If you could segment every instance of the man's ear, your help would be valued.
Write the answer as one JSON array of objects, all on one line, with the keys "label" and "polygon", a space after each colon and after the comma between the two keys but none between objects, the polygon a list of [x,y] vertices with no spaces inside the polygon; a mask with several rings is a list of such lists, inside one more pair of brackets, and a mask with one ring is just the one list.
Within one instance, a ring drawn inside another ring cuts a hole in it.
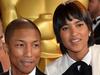
[{"label": "man's ear", "polygon": [[5,51],[5,52],[9,53],[8,46],[6,43],[3,43],[3,47]]},{"label": "man's ear", "polygon": [[2,38],[3,39],[1,39],[4,44],[5,42],[5,38],[4,33]]}]

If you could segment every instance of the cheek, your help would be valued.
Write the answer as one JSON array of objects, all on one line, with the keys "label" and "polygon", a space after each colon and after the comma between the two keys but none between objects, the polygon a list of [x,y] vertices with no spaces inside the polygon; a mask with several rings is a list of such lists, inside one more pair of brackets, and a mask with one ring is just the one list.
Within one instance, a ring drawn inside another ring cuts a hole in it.
[{"label": "cheek", "polygon": [[63,43],[68,41],[70,37],[70,34],[66,32],[67,33],[61,33],[60,37],[61,35],[61,39]]},{"label": "cheek", "polygon": [[18,57],[22,57],[24,54],[23,50],[17,50],[19,49],[15,50],[13,48],[13,52],[12,50],[10,54],[13,56]]},{"label": "cheek", "polygon": [[9,49],[9,55],[10,59],[14,62],[15,60],[15,62],[19,60],[23,57],[23,51],[21,50],[19,50],[13,47],[12,47],[10,48]]},{"label": "cheek", "polygon": [[33,57],[32,55],[32,57],[35,62],[35,64],[39,64],[38,63],[40,59],[40,50],[36,50],[32,52]]},{"label": "cheek", "polygon": [[65,35],[64,33],[63,37],[61,34],[61,39],[64,46],[67,48],[70,46],[70,41],[69,43],[70,37],[70,35],[69,34]]},{"label": "cheek", "polygon": [[87,30],[83,30],[85,31],[81,32],[82,36],[83,39],[87,41],[88,41],[89,37],[89,31]]},{"label": "cheek", "polygon": [[32,53],[33,57],[37,58],[35,59],[40,58],[40,52],[41,54],[40,49],[35,49],[37,50],[33,50]]},{"label": "cheek", "polygon": [[15,52],[9,52],[9,55],[11,63],[15,65],[19,65],[17,64],[19,63],[22,56],[18,54]]}]

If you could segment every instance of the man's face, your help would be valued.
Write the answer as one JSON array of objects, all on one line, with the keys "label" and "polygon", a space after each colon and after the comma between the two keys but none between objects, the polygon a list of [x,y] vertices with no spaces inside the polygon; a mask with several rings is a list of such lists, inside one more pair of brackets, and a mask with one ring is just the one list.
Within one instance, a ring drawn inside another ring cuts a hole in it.
[{"label": "man's face", "polygon": [[23,74],[27,74],[31,72],[38,63],[40,58],[40,36],[37,30],[33,29],[26,28],[24,29],[19,29],[15,30],[12,36],[9,40],[8,48],[9,50],[9,55],[11,63],[11,66],[13,74],[17,73],[17,75]]},{"label": "man's face", "polygon": [[92,18],[93,18],[97,17],[95,15],[98,13],[100,4],[99,0],[89,0],[88,9],[90,13]]}]

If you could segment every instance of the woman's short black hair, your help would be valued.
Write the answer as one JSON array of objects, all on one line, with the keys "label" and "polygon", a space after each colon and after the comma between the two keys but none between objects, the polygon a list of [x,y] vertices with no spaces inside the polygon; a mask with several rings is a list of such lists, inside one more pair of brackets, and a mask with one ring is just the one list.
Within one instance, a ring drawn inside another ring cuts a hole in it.
[{"label": "woman's short black hair", "polygon": [[88,42],[88,46],[90,46],[94,44],[93,37],[92,22],[91,18],[86,8],[78,1],[75,1],[71,2],[67,2],[59,5],[56,9],[53,16],[53,25],[54,31],[57,41],[60,45],[61,50],[62,54],[66,54],[67,51],[62,42],[60,35],[60,30],[63,25],[66,25],[66,19],[70,21],[72,20],[72,17],[76,19],[78,19],[85,22],[88,28],[91,32],[91,36],[89,38]]}]

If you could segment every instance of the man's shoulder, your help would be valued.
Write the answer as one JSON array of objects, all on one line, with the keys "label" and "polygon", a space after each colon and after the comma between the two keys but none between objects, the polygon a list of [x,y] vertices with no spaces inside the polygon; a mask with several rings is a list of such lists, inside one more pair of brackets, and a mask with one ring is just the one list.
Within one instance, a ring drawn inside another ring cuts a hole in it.
[{"label": "man's shoulder", "polygon": [[[36,75],[46,75],[42,72],[37,68],[36,69]],[[9,70],[8,72],[0,73],[0,75],[9,75]]]},{"label": "man's shoulder", "polygon": [[0,75],[9,75],[9,71],[2,73],[0,73]]},{"label": "man's shoulder", "polygon": [[3,71],[3,68],[1,62],[0,63],[0,73],[4,72]]},{"label": "man's shoulder", "polygon": [[37,68],[36,69],[36,75],[46,75],[44,73]]}]

